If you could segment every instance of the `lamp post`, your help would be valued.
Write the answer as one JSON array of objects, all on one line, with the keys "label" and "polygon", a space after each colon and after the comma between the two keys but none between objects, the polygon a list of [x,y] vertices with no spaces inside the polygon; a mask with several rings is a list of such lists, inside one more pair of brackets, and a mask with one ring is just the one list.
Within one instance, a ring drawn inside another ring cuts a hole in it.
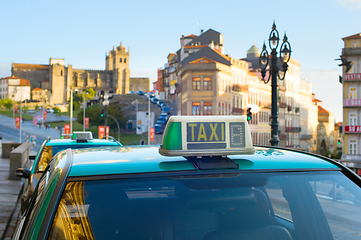
[{"label": "lamp post", "polygon": [[73,87],[71,87],[70,90],[71,99],[70,108],[70,134],[72,134],[72,130],[73,116]]},{"label": "lamp post", "polygon": [[[275,22],[273,23],[272,30],[270,33],[268,41],[269,41],[269,46],[271,50],[271,62],[269,59],[269,55],[264,42],[264,44],[260,55],[259,62],[261,70],[262,77],[262,81],[267,84],[272,77],[271,83],[272,91],[271,124],[271,137],[270,142],[272,146],[278,146],[279,141],[278,134],[278,102],[277,104],[278,96],[278,87],[277,78],[284,81],[288,67],[288,63],[290,59],[291,53],[291,46],[285,33],[280,49],[280,55],[281,56],[277,57],[277,48],[279,44],[279,34],[276,28]],[[283,74],[280,75],[278,64],[279,59],[282,65]],[[266,72],[269,64],[269,74],[266,78]]]},{"label": "lamp post", "polygon": [[106,93],[104,96],[104,100],[102,104],[103,104],[104,107],[105,105],[105,114],[104,112],[105,118],[105,124],[104,122],[105,127],[105,131],[106,131],[107,125],[107,119],[108,111],[109,99],[108,101],[109,95]]}]

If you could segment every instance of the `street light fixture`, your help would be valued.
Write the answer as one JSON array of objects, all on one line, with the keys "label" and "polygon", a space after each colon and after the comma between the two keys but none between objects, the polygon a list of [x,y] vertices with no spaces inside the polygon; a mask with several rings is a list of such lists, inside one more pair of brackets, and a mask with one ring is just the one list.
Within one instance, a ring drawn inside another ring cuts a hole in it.
[{"label": "street light fixture", "polygon": [[[279,44],[279,34],[276,28],[275,22],[273,22],[272,30],[269,36],[269,46],[271,50],[271,62],[269,62],[269,55],[264,42],[264,44],[259,59],[259,63],[261,70],[262,77],[262,81],[267,84],[272,76],[271,85],[272,89],[271,130],[271,137],[270,142],[272,146],[278,146],[279,141],[278,134],[278,102],[277,104],[278,96],[278,87],[277,78],[284,81],[288,67],[288,63],[290,59],[291,53],[291,46],[285,33],[280,49],[280,55],[278,59],[277,54],[276,50]],[[278,60],[280,60],[282,67],[283,72],[280,73],[278,66]],[[269,70],[269,74],[266,78],[266,71]]]}]

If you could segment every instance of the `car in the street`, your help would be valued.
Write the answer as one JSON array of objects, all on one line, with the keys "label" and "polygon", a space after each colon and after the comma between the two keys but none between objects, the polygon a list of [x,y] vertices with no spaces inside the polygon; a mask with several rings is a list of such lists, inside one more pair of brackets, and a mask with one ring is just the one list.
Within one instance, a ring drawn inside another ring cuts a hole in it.
[{"label": "car in the street", "polygon": [[162,145],[148,146],[105,147],[82,149],[69,149],[58,153],[44,170],[29,207],[18,223],[14,239],[155,239],[159,240],[178,239],[211,240],[216,239],[257,239],[306,240],[360,239],[361,209],[361,179],[357,174],[336,161],[316,154],[285,148],[265,146],[253,146],[249,127],[245,116],[171,116],[164,133]]},{"label": "car in the street", "polygon": [[162,112],[160,116],[160,117],[164,117],[166,119],[170,118],[169,117],[167,113],[163,112]]},{"label": "car in the street", "polygon": [[47,113],[54,113],[54,110],[51,108],[47,108],[46,112],[47,110]]},{"label": "car in the street", "polygon": [[146,93],[143,91],[138,90],[137,92],[136,90],[136,94],[140,95],[144,95]]},{"label": "car in the street", "polygon": [[155,104],[159,101],[158,99],[154,97],[155,98],[151,98],[150,101]]},{"label": "car in the street", "polygon": [[163,106],[162,108],[162,112],[164,112],[168,114],[169,116],[170,112],[170,108],[167,106]]},{"label": "car in the street", "polygon": [[128,93],[129,94],[135,94],[135,91],[130,90]]},{"label": "car in the street", "polygon": [[162,134],[164,130],[163,125],[164,125],[161,121],[160,123],[156,123],[154,126],[155,134]]},{"label": "car in the street", "polygon": [[163,122],[163,124],[166,124],[168,119],[165,117],[163,116],[161,116],[156,120],[159,121]]},{"label": "car in the street", "polygon": [[39,150],[36,156],[31,156],[31,160],[29,168],[21,168],[17,169],[17,174],[22,177],[26,179],[24,186],[24,192],[21,198],[21,211],[24,211],[28,207],[30,198],[40,178],[51,159],[54,155],[61,151],[69,148],[72,149],[76,149],[93,147],[108,146],[122,146],[122,144],[113,138],[105,139],[93,139],[92,132],[73,132],[73,134],[63,134],[61,139],[51,139],[50,137],[44,141]]}]

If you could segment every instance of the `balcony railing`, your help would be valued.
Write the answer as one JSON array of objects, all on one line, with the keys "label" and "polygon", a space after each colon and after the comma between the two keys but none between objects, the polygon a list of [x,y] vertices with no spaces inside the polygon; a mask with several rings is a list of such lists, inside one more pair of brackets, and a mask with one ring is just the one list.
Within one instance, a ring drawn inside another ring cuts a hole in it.
[{"label": "balcony railing", "polygon": [[259,107],[266,108],[272,109],[271,108],[271,104],[266,102],[259,102]]},{"label": "balcony railing", "polygon": [[233,84],[232,87],[232,91],[239,92],[248,92],[248,86],[244,86],[237,84]]},{"label": "balcony railing", "polygon": [[310,134],[305,134],[301,135],[300,139],[303,140],[305,140],[312,139],[312,135]]},{"label": "balcony railing", "polygon": [[344,107],[360,107],[361,105],[361,99],[344,99]]},{"label": "balcony railing", "polygon": [[233,107],[232,109],[232,113],[238,115],[245,115],[247,111],[246,110],[246,109],[239,108]]},{"label": "balcony railing", "polygon": [[287,107],[287,103],[284,102],[280,102],[279,105],[280,108],[286,108]]},{"label": "balcony railing", "polygon": [[343,48],[342,51],[342,55],[345,56],[361,55],[361,48],[359,47],[355,48]]},{"label": "balcony railing", "polygon": [[301,127],[286,127],[285,130],[287,132],[301,132]]},{"label": "balcony railing", "polygon": [[280,140],[286,140],[287,136],[286,134],[280,134],[279,137]]}]

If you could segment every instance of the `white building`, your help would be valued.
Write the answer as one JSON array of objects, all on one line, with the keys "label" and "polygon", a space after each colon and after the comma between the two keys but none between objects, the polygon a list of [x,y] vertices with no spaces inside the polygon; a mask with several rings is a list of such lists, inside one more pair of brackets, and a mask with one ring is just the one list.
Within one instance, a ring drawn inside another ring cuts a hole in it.
[{"label": "white building", "polygon": [[0,99],[9,98],[17,102],[19,101],[30,100],[31,90],[30,82],[29,81],[25,79],[21,79],[14,76],[9,76],[11,77],[7,77],[0,79]]}]

